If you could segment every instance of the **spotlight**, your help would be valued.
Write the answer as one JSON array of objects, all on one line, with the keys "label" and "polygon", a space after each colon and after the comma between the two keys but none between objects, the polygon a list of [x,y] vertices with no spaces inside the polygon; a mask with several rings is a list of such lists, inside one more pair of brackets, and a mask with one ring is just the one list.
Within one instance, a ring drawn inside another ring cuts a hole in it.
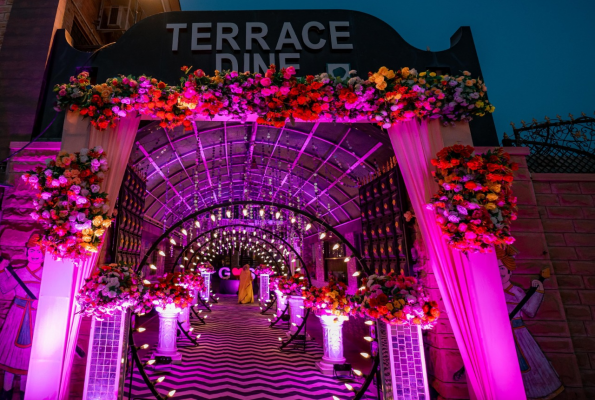
[{"label": "spotlight", "polygon": [[304,231],[307,231],[313,226],[309,223],[307,223],[304,229],[306,230]]},{"label": "spotlight", "polygon": [[181,231],[183,235],[187,236],[188,234],[187,230],[183,228],[182,227]]}]

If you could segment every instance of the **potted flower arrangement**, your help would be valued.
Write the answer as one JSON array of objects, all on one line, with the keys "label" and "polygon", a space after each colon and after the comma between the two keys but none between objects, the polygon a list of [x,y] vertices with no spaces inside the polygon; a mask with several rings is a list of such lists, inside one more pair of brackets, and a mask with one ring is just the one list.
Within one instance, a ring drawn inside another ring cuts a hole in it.
[{"label": "potted flower arrangement", "polygon": [[183,272],[184,273],[179,273],[178,278],[179,284],[187,289],[191,292],[199,291],[204,289],[205,282],[203,277],[199,274],[187,271]]},{"label": "potted flower arrangement", "polygon": [[36,191],[35,209],[30,216],[44,227],[46,231],[40,245],[56,257],[79,259],[86,257],[91,253],[97,252],[105,230],[111,226],[111,218],[107,214],[110,208],[106,192],[101,191],[101,184],[108,169],[107,160],[103,149],[99,146],[92,149],[83,149],[77,153],[60,152],[55,160],[47,159],[45,167],[39,167],[22,175],[22,179]]},{"label": "potted flower arrangement", "polygon": [[81,308],[81,314],[88,316],[92,316],[100,320],[113,315],[117,311],[125,311],[130,308],[136,313],[141,313],[148,312],[152,306],[142,300],[148,288],[143,284],[141,279],[130,266],[111,264],[98,267],[86,280],[84,285],[79,292],[76,299]]},{"label": "potted flower arrangement", "polygon": [[254,274],[258,276],[263,275],[267,275],[271,276],[275,274],[275,271],[271,266],[263,264],[260,264],[254,268]]},{"label": "potted flower arrangement", "polygon": [[206,274],[211,274],[215,273],[215,269],[214,268],[211,264],[207,262],[207,263],[199,265],[197,268],[201,273]]},{"label": "potted flower arrangement", "polygon": [[436,302],[430,300],[423,287],[416,278],[390,273],[384,276],[372,275],[362,279],[363,285],[353,297],[355,305],[352,311],[354,315],[381,321],[393,325],[417,325],[424,329],[430,329],[435,325],[440,314]]},{"label": "potted flower arrangement", "polygon": [[352,311],[352,302],[349,296],[346,293],[347,287],[343,282],[330,281],[328,286],[320,287],[312,286],[308,289],[303,291],[305,307],[310,309],[317,315],[332,315],[338,317],[346,317],[350,315]]},{"label": "potted flower arrangement", "polygon": [[169,273],[161,278],[155,283],[150,286],[150,288],[145,295],[145,299],[149,301],[154,305],[158,312],[162,310],[179,310],[191,306],[193,297],[189,290],[181,284],[179,274]]},{"label": "potted flower arrangement", "polygon": [[305,288],[304,275],[299,273],[295,273],[295,274],[288,277],[286,276],[282,276],[274,280],[275,284],[275,289],[287,296],[302,296],[302,290]]},{"label": "potted flower arrangement", "polygon": [[510,162],[510,156],[500,148],[473,156],[474,148],[470,146],[454,145],[443,149],[437,153],[437,158],[432,160],[432,164],[437,167],[435,178],[441,189],[431,198],[428,208],[435,211],[436,220],[440,227],[450,246],[463,252],[490,252],[494,245],[510,245],[516,240],[511,236],[510,229],[511,222],[517,219],[517,199],[512,193],[513,172],[518,169],[518,164]]}]

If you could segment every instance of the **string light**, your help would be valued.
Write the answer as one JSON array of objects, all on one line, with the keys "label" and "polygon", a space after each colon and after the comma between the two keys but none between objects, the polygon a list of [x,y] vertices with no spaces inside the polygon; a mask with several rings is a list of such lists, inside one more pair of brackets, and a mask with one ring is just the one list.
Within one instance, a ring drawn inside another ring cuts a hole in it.
[{"label": "string light", "polygon": [[322,232],[319,237],[320,239],[324,239],[326,236],[326,232]]},{"label": "string light", "polygon": [[175,395],[176,391],[177,390],[172,390],[168,392],[167,396],[171,398],[172,397]]},{"label": "string light", "polygon": [[188,233],[186,229],[182,228],[181,231],[183,235],[188,236]]},{"label": "string light", "polygon": [[359,271],[355,271],[352,275],[353,277],[357,277],[360,276],[361,272]]},{"label": "string light", "polygon": [[361,356],[367,359],[368,358],[370,358],[370,355],[367,353],[364,352],[360,353]]},{"label": "string light", "polygon": [[344,261],[345,262],[349,262],[351,259],[349,256],[345,258]]},{"label": "string light", "polygon": [[157,268],[154,264],[150,264],[150,266],[149,266],[151,270],[156,270]]},{"label": "string light", "polygon": [[307,231],[313,226],[309,223],[307,223],[304,229],[306,231]]},{"label": "string light", "polygon": [[353,373],[356,375],[361,377],[363,375],[361,371],[356,369],[352,369]]},{"label": "string light", "polygon": [[200,228],[200,223],[197,219],[195,222],[195,226],[198,228]]},{"label": "string light", "polygon": [[259,214],[262,218],[264,216],[265,212],[264,208],[262,208],[259,210]]},{"label": "string light", "polygon": [[217,221],[216,220],[216,218],[215,214],[211,213],[210,217],[213,222]]}]

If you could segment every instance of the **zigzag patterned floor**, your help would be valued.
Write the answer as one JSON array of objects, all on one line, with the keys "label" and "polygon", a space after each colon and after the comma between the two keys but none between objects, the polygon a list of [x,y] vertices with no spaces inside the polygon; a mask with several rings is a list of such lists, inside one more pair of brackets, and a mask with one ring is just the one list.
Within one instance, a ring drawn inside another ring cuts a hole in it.
[{"label": "zigzag patterned floor", "polygon": [[[306,353],[292,353],[279,351],[279,336],[285,336],[285,330],[269,329],[267,317],[260,315],[258,305],[237,305],[235,296],[227,297],[221,296],[221,301],[213,306],[213,312],[209,314],[206,326],[192,322],[196,333],[200,333],[199,347],[186,347],[190,342],[186,339],[179,339],[178,345],[184,358],[182,365],[167,366],[167,370],[155,371],[148,371],[152,379],[164,375],[163,371],[170,371],[164,382],[158,385],[159,392],[164,394],[171,389],[176,389],[175,399],[266,400],[286,399],[291,400],[324,399],[330,400],[335,396],[341,399],[353,398],[353,394],[347,390],[342,382],[323,375],[317,370],[314,363],[322,357],[322,350],[314,341],[309,344]],[[135,373],[132,386],[133,398],[154,399],[139,375]]]}]

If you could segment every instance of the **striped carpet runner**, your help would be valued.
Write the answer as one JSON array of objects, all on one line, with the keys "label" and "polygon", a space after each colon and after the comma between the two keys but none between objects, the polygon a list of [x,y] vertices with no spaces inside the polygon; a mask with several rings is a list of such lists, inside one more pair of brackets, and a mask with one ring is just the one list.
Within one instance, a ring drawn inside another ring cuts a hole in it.
[{"label": "striped carpet runner", "polygon": [[[213,305],[213,312],[208,314],[207,325],[194,324],[194,333],[200,334],[199,347],[192,347],[186,338],[178,338],[179,351],[183,354],[183,365],[160,366],[158,371],[149,367],[148,372],[152,380],[166,374],[166,380],[156,387],[164,396],[169,390],[176,389],[175,399],[211,399],[274,400],[281,399],[292,400],[323,399],[332,400],[334,395],[341,399],[349,399],[354,397],[339,380],[322,375],[313,364],[322,357],[322,349],[314,341],[310,342],[305,353],[279,351],[279,336],[285,337],[285,329],[269,329],[268,316],[261,316],[258,305],[237,305],[235,296],[221,296],[220,302]],[[132,398],[154,399],[139,375],[135,372],[132,382]],[[375,394],[375,387],[367,392]],[[128,379],[125,392],[128,393]]]}]

